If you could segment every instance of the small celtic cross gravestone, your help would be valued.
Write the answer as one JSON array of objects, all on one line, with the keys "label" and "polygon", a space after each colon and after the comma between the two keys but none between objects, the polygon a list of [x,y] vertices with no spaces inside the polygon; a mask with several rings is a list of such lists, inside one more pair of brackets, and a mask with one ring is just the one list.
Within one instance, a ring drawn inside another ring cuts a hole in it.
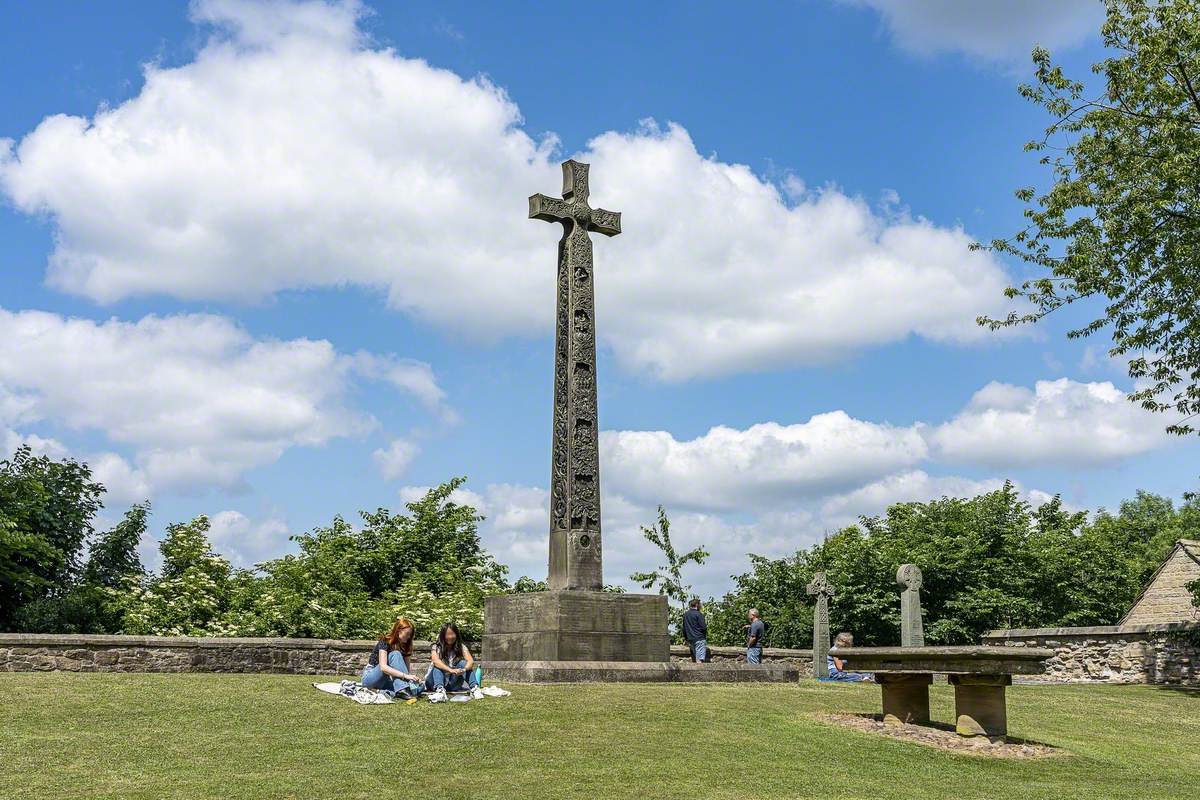
[{"label": "small celtic cross gravestone", "polygon": [[620,233],[620,213],[589,207],[588,165],[570,159],[563,163],[563,199],[536,194],[529,197],[529,218],[563,224],[563,235],[558,248],[556,329],[550,515],[549,586],[550,590],[575,589],[599,591],[603,588],[602,570],[593,266],[591,231],[613,236]]},{"label": "small celtic cross gravestone", "polygon": [[924,643],[920,596],[920,591],[922,584],[922,572],[915,564],[904,564],[899,567],[896,578],[897,584],[903,588],[901,595],[901,647],[923,647]]},{"label": "small celtic cross gravestone", "polygon": [[818,678],[827,678],[829,674],[828,667],[828,655],[830,647],[829,614],[828,602],[834,593],[832,585],[828,581],[824,571],[815,572],[812,582],[807,585],[807,594],[815,596],[815,604],[813,630],[813,675]]}]

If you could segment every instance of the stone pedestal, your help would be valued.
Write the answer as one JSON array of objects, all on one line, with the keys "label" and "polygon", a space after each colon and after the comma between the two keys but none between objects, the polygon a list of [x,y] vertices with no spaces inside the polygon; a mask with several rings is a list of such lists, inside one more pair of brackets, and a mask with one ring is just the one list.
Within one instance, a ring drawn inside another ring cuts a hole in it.
[{"label": "stone pedestal", "polygon": [[1011,684],[1011,675],[950,675],[948,680],[955,688],[956,732],[964,736],[1003,737],[1007,735],[1006,700],[1006,687]]},{"label": "stone pedestal", "polygon": [[481,657],[487,662],[567,662],[590,661],[617,662],[668,662],[670,658],[667,599],[660,595],[630,594],[569,590],[488,597],[485,602],[485,627]]},{"label": "stone pedestal", "polygon": [[932,674],[879,673],[875,676],[882,689],[883,722],[892,724],[919,723],[928,723],[930,719],[929,698],[928,689],[932,682]]}]

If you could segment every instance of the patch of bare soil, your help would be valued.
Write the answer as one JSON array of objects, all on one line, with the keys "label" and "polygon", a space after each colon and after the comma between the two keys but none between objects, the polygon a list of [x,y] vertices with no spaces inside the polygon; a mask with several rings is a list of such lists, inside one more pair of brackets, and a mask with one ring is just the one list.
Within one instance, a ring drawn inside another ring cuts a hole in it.
[{"label": "patch of bare soil", "polygon": [[841,725],[865,732],[872,733],[953,752],[986,757],[1019,759],[1042,758],[1066,755],[1066,751],[1042,743],[1008,737],[990,738],[981,736],[967,737],[957,735],[952,726],[936,723],[927,725],[905,724],[885,724],[880,715],[852,714],[818,714],[817,718],[825,722]]}]

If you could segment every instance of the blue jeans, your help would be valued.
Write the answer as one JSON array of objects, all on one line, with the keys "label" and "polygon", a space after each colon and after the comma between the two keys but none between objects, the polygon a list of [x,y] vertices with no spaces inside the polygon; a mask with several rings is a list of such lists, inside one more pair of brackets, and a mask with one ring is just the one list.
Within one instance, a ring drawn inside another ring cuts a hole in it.
[{"label": "blue jeans", "polygon": [[[431,667],[425,682],[426,689],[433,690],[443,688],[448,692],[462,691],[468,688],[479,688],[478,671],[474,669],[462,674],[454,674],[448,673],[436,667]],[[466,659],[461,659],[451,664],[454,669],[465,669],[467,665]]]},{"label": "blue jeans", "polygon": [[760,646],[755,646],[753,647],[748,647],[746,651],[746,662],[749,664],[762,664],[762,654],[763,648]]},{"label": "blue jeans", "polygon": [[[380,666],[367,666],[363,672],[361,681],[364,687],[376,690],[389,690],[398,695],[406,692],[410,697],[417,697],[422,693],[424,688],[421,683],[398,678],[383,672]],[[388,655],[388,666],[405,673],[410,671],[402,653],[398,651],[391,651]]]},{"label": "blue jeans", "polygon": [[831,669],[828,677],[821,680],[843,682],[859,682],[872,680],[872,673],[862,673],[843,671],[844,670]]},{"label": "blue jeans", "polygon": [[703,663],[707,657],[707,643],[705,639],[700,639],[691,643],[691,647],[693,659],[696,663]]}]

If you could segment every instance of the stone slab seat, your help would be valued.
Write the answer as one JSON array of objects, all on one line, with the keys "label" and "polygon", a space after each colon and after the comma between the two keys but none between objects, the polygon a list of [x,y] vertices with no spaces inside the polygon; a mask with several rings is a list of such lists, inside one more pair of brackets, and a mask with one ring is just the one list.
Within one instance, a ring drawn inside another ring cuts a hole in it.
[{"label": "stone slab seat", "polygon": [[883,647],[832,648],[829,653],[848,662],[848,669],[864,672],[895,672],[963,674],[1040,674],[1043,670],[1043,662],[1055,655],[1055,651],[1045,648],[972,645],[968,646]]},{"label": "stone slab seat", "polygon": [[670,662],[588,661],[527,661],[483,661],[482,666],[486,680],[504,683],[659,683],[664,682],[717,683],[758,682],[797,683],[803,669],[796,664],[786,663],[752,665],[733,662],[717,662],[705,664]]},{"label": "stone slab seat", "polygon": [[1012,681],[1012,675],[1040,674],[1044,668],[1044,662],[1055,655],[1055,651],[1046,648],[974,646],[933,646],[929,647],[866,647],[832,648],[830,654],[846,661],[848,670],[874,673],[882,693],[884,721],[892,723],[925,723],[930,719],[928,691],[934,673],[945,673],[955,689],[956,730],[960,735],[998,737],[1007,736],[1007,723],[1005,689]]}]

